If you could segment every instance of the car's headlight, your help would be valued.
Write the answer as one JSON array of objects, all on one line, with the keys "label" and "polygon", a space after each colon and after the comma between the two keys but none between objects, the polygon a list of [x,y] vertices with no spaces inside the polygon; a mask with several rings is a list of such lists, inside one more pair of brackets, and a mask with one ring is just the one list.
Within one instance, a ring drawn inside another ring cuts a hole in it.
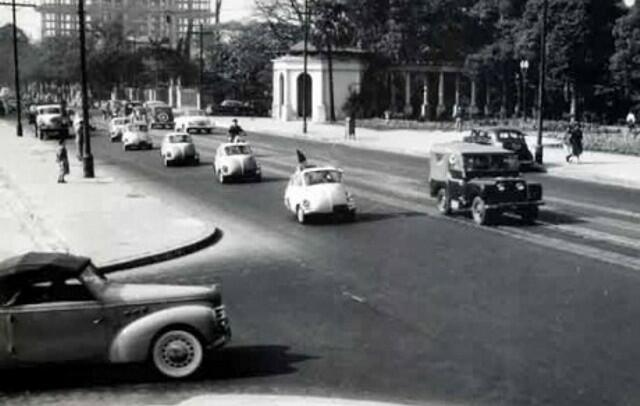
[{"label": "car's headlight", "polygon": [[305,209],[309,209],[311,206],[311,204],[309,200],[305,199],[304,199],[302,203],[302,204]]},{"label": "car's headlight", "polygon": [[223,173],[228,173],[229,171],[229,170],[228,166],[224,165],[222,168]]},{"label": "car's headlight", "polygon": [[517,182],[516,185],[516,189],[519,191],[524,191],[526,189],[526,185],[522,182]]},{"label": "car's headlight", "polygon": [[502,183],[497,183],[496,188],[497,186],[498,191],[503,192],[506,190],[506,186]]},{"label": "car's headlight", "polygon": [[354,200],[353,195],[349,192],[348,191],[346,192],[345,193],[346,200],[350,202]]}]

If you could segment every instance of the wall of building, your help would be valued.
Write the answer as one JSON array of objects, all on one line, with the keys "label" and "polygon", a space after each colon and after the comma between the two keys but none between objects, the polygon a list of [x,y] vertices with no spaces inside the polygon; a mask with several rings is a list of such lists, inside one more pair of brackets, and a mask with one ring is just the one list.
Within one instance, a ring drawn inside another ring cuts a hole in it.
[{"label": "wall of building", "polygon": [[[272,117],[286,121],[298,119],[298,78],[304,71],[304,61],[302,56],[296,56],[286,55],[273,61],[273,86]],[[341,108],[347,100],[351,91],[358,91],[360,87],[364,70],[364,64],[358,58],[337,58],[333,62],[334,100],[335,112],[338,119],[345,118]],[[312,97],[311,120],[315,122],[322,122],[328,120],[330,101],[328,64],[326,59],[311,55],[308,59],[308,66],[307,71],[312,80]],[[281,100],[281,88],[280,75],[284,76],[284,83],[283,100]]]}]

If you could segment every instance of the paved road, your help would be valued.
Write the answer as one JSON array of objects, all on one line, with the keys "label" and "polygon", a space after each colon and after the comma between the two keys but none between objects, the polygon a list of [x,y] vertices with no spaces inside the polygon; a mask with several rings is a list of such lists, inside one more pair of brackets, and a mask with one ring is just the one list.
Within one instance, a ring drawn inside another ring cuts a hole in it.
[{"label": "paved road", "polygon": [[[168,404],[202,393],[230,391],[309,394],[409,401],[439,400],[465,404],[554,405],[628,405],[640,403],[640,350],[638,344],[640,307],[639,248],[640,192],[530,175],[543,181],[549,202],[537,226],[524,227],[508,217],[498,228],[474,227],[467,218],[441,218],[426,197],[427,160],[255,134],[249,136],[266,172],[264,183],[220,185],[215,182],[210,165],[215,147],[223,138],[221,134],[195,137],[204,160],[200,167],[163,168],[158,151],[125,152],[102,136],[94,139],[95,156],[104,164],[114,165],[142,188],[163,196],[166,201],[217,223],[225,234],[217,246],[189,257],[113,277],[126,280],[177,283],[222,283],[234,330],[233,344],[213,357],[201,378],[183,383],[166,383],[138,367],[69,367],[1,375],[4,389],[1,403],[40,404],[51,402],[86,404]],[[298,225],[281,204],[286,180],[295,163],[295,148],[302,148],[311,159],[341,164],[360,204],[360,220],[353,224]]]}]

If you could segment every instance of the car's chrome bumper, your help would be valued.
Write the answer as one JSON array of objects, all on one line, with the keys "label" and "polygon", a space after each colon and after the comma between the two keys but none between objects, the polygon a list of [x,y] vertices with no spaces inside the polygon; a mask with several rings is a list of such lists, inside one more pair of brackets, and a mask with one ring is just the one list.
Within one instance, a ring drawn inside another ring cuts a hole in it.
[{"label": "car's chrome bumper", "polygon": [[545,204],[543,201],[525,201],[523,202],[512,202],[498,203],[486,204],[486,208],[489,209],[512,210],[516,210],[522,208],[534,206],[541,206]]}]

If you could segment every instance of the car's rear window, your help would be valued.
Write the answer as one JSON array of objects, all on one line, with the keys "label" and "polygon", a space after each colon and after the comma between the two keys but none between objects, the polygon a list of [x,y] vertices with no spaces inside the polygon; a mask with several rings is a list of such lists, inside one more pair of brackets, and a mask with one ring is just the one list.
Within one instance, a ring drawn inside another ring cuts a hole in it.
[{"label": "car's rear window", "polygon": [[342,175],[340,171],[334,170],[320,170],[308,172],[304,174],[305,182],[308,186],[319,184],[330,183],[340,183],[342,180]]},{"label": "car's rear window", "polygon": [[191,143],[192,141],[191,137],[189,135],[185,134],[179,134],[181,135],[175,135],[169,136],[169,138],[168,139],[170,143]]},{"label": "car's rear window", "polygon": [[251,148],[247,145],[232,145],[234,146],[229,146],[225,147],[225,151],[227,155],[246,155],[251,154]]}]

